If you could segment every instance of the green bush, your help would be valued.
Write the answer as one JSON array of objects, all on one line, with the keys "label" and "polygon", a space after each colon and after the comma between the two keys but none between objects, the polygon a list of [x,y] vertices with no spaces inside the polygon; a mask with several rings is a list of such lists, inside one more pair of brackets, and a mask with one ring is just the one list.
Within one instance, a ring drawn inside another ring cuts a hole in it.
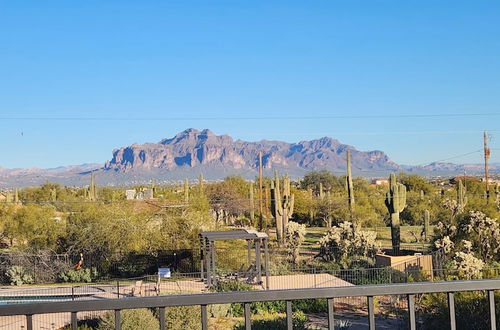
[{"label": "green bush", "polygon": [[62,272],[59,275],[59,280],[62,282],[85,283],[89,283],[93,280],[92,279],[97,277],[97,270],[94,268],[85,268],[87,269],[73,270],[73,269]]},{"label": "green bush", "polygon": [[217,292],[224,292],[243,291],[249,291],[254,290],[253,286],[250,285],[244,282],[233,280],[230,280],[226,281],[219,281],[214,287],[213,285],[212,291]]},{"label": "green bush", "polygon": [[[455,293],[455,305],[457,329],[461,330],[478,329],[476,330],[486,329],[490,329],[489,318],[488,301],[484,292],[463,292],[459,293]],[[422,329],[436,329],[448,327],[449,321],[447,299],[446,294],[442,293],[437,294],[429,294],[423,295],[419,304],[420,311],[419,312],[423,320]],[[496,315],[497,321],[500,317],[500,307],[499,294],[495,294]]]},{"label": "green bush", "polygon": [[[94,330],[98,327],[99,321],[100,320],[95,318],[93,319],[89,319],[79,320],[77,323],[77,330]],[[71,325],[67,325],[60,330],[70,330],[72,329]]]},{"label": "green bush", "polygon": [[[199,306],[180,306],[178,307],[172,307],[166,308],[166,320],[167,324],[166,328],[174,330],[182,330],[189,329],[196,330],[201,329],[201,310]],[[142,330],[149,330],[149,328],[146,328],[136,328]]]},{"label": "green bush", "polygon": [[[286,324],[286,318],[283,314],[279,315],[273,314],[264,314],[257,317],[252,318],[252,322],[251,327],[254,330],[266,330],[271,329],[276,330],[287,329]],[[295,312],[292,319],[293,325],[293,329],[301,330],[306,329],[306,323],[308,320],[307,316],[301,312]],[[245,323],[239,323],[234,329],[240,330],[245,329]]]},{"label": "green bush", "polygon": [[[154,330],[159,329],[159,321],[153,314],[150,310],[146,309],[133,309],[131,310],[123,310],[121,313],[121,329],[124,330]],[[114,312],[107,312],[100,318],[97,330],[115,330],[115,316]]]},{"label": "green bush", "polygon": [[25,284],[30,284],[34,282],[34,280],[32,276],[24,267],[20,266],[12,266],[6,271],[6,275],[9,280],[11,285],[15,285],[17,286]]},{"label": "green bush", "polygon": [[292,306],[293,311],[301,312],[306,313],[319,313],[326,312],[327,310],[327,300],[325,299],[304,299],[300,300],[297,300],[293,301]]}]

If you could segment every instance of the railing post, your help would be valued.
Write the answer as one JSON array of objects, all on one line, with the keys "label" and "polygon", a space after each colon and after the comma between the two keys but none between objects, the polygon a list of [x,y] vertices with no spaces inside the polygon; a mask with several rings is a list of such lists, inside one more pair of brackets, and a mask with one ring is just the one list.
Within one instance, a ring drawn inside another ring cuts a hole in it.
[{"label": "railing post", "polygon": [[367,297],[368,307],[368,321],[369,329],[371,330],[375,330],[375,322],[374,305],[373,296],[369,296]]},{"label": "railing post", "polygon": [[159,310],[159,316],[160,330],[166,330],[165,313],[165,307],[160,307]]},{"label": "railing post", "polygon": [[245,325],[245,329],[247,330],[251,330],[251,314],[250,303],[244,303],[244,307]]},{"label": "railing post", "polygon": [[121,311],[119,310],[115,310],[115,330],[121,330]]},{"label": "railing post", "polygon": [[292,302],[290,301],[286,301],[286,320],[287,330],[293,330],[293,317],[292,306]]},{"label": "railing post", "polygon": [[26,315],[27,330],[33,330],[33,315]]},{"label": "railing post", "polygon": [[454,295],[452,292],[448,292],[447,294],[448,300],[448,304],[450,323],[450,330],[456,330],[456,321],[455,306]]},{"label": "railing post", "polygon": [[75,299],[74,292],[74,286],[72,286],[71,289],[71,293],[72,301],[76,300]]},{"label": "railing post", "polygon": [[117,281],[117,298],[120,298],[120,288],[119,281]]},{"label": "railing post", "polygon": [[496,330],[496,320],[495,307],[495,303],[494,290],[489,290],[488,293],[489,306],[490,316],[490,325],[492,330]]},{"label": "railing post", "polygon": [[328,328],[329,330],[333,330],[335,329],[334,318],[333,298],[329,298],[327,299],[328,311]]},{"label": "railing post", "polygon": [[408,301],[408,305],[409,321],[409,329],[412,330],[416,330],[416,326],[415,309],[415,297],[413,294],[409,294],[407,297]]},{"label": "railing post", "polygon": [[71,315],[71,329],[73,330],[77,330],[78,326],[77,312],[72,312]]},{"label": "railing post", "polygon": [[207,309],[207,305],[201,305],[201,316],[202,330],[208,330],[208,318]]}]

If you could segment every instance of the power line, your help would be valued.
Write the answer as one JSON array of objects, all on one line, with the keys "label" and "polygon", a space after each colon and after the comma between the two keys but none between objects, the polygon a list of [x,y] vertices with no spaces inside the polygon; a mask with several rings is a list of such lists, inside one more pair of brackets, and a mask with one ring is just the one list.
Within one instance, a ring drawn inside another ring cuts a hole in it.
[{"label": "power line", "polygon": [[166,117],[120,117],[116,116],[108,117],[104,116],[100,117],[81,116],[77,117],[59,116],[1,116],[0,120],[13,120],[68,121],[176,121],[199,120],[305,120],[328,119],[369,119],[412,118],[439,118],[482,117],[495,117],[500,116],[500,113],[450,113],[430,114],[415,113],[411,114],[382,114],[364,115],[360,114],[346,115],[319,115],[297,116],[216,116]]}]

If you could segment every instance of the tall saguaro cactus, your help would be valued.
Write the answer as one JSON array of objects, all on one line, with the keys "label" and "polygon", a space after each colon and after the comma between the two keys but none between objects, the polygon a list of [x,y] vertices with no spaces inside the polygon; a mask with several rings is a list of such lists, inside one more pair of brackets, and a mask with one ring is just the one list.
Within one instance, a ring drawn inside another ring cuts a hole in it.
[{"label": "tall saguaro cactus", "polygon": [[347,168],[346,179],[346,187],[348,198],[348,202],[351,221],[354,223],[354,214],[353,216],[355,200],[354,199],[354,190],[352,178],[351,168],[351,164],[350,151],[346,151]]},{"label": "tall saguaro cactus", "polygon": [[184,201],[185,203],[189,203],[189,182],[187,178],[185,178],[184,183]]},{"label": "tall saguaro cactus", "polygon": [[400,219],[399,215],[402,210],[406,207],[406,188],[403,184],[397,183],[396,177],[394,173],[391,173],[389,179],[389,191],[386,193],[385,204],[390,214],[391,218],[391,236],[393,251],[395,254],[399,253],[400,245]]},{"label": "tall saguaro cactus", "polygon": [[324,196],[324,191],[322,182],[319,183],[319,187],[318,190],[319,188],[318,195],[319,199],[322,200],[324,199],[325,195]]},{"label": "tall saguaro cactus", "polygon": [[427,242],[430,237],[429,233],[430,225],[430,213],[427,209],[423,211],[424,219],[424,225],[423,232],[424,240]]},{"label": "tall saguaro cactus", "polygon": [[254,225],[255,214],[254,195],[254,185],[252,181],[249,186],[249,196],[250,206],[249,204],[250,210],[250,220],[252,225]]},{"label": "tall saguaro cactus", "polygon": [[467,203],[466,190],[465,186],[462,182],[462,180],[459,180],[457,186],[457,202],[459,210],[459,212],[462,212],[464,209]]},{"label": "tall saguaro cactus", "polygon": [[313,192],[312,188],[307,189],[308,195],[309,215],[309,220],[312,225],[314,218],[314,200]]},{"label": "tall saguaro cactus", "polygon": [[275,179],[271,183],[271,211],[276,220],[276,231],[278,240],[282,242],[284,238],[285,229],[291,216],[293,212],[294,206],[294,195],[290,193],[290,180],[286,174],[283,180],[283,189],[280,188],[280,179],[276,170],[275,172]]},{"label": "tall saguaro cactus", "polygon": [[18,188],[15,189],[14,202],[16,204],[20,204],[19,193],[19,192]]},{"label": "tall saguaro cactus", "polygon": [[204,179],[203,174],[200,174],[199,178],[199,182],[200,192],[203,192],[204,188]]},{"label": "tall saguaro cactus", "polygon": [[89,201],[96,201],[97,199],[97,191],[93,172],[91,172],[90,175],[90,184],[88,190],[88,197]]}]

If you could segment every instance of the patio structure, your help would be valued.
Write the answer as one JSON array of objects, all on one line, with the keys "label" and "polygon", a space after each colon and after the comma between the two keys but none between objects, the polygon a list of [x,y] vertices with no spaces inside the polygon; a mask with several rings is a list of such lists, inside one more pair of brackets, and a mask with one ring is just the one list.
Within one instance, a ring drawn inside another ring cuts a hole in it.
[{"label": "patio structure", "polygon": [[[215,241],[230,240],[246,240],[247,244],[247,252],[248,263],[250,266],[246,272],[241,274],[247,278],[247,283],[262,284],[262,272],[266,277],[265,285],[267,291],[269,288],[269,275],[268,236],[266,233],[250,230],[240,229],[242,230],[218,231],[201,232],[199,235],[200,241],[201,265],[201,277],[205,282],[208,288],[212,286],[219,280],[216,271],[216,256]],[[252,264],[252,243],[254,244],[255,254],[255,264]],[[262,248],[264,248],[264,264],[262,268]]]}]

